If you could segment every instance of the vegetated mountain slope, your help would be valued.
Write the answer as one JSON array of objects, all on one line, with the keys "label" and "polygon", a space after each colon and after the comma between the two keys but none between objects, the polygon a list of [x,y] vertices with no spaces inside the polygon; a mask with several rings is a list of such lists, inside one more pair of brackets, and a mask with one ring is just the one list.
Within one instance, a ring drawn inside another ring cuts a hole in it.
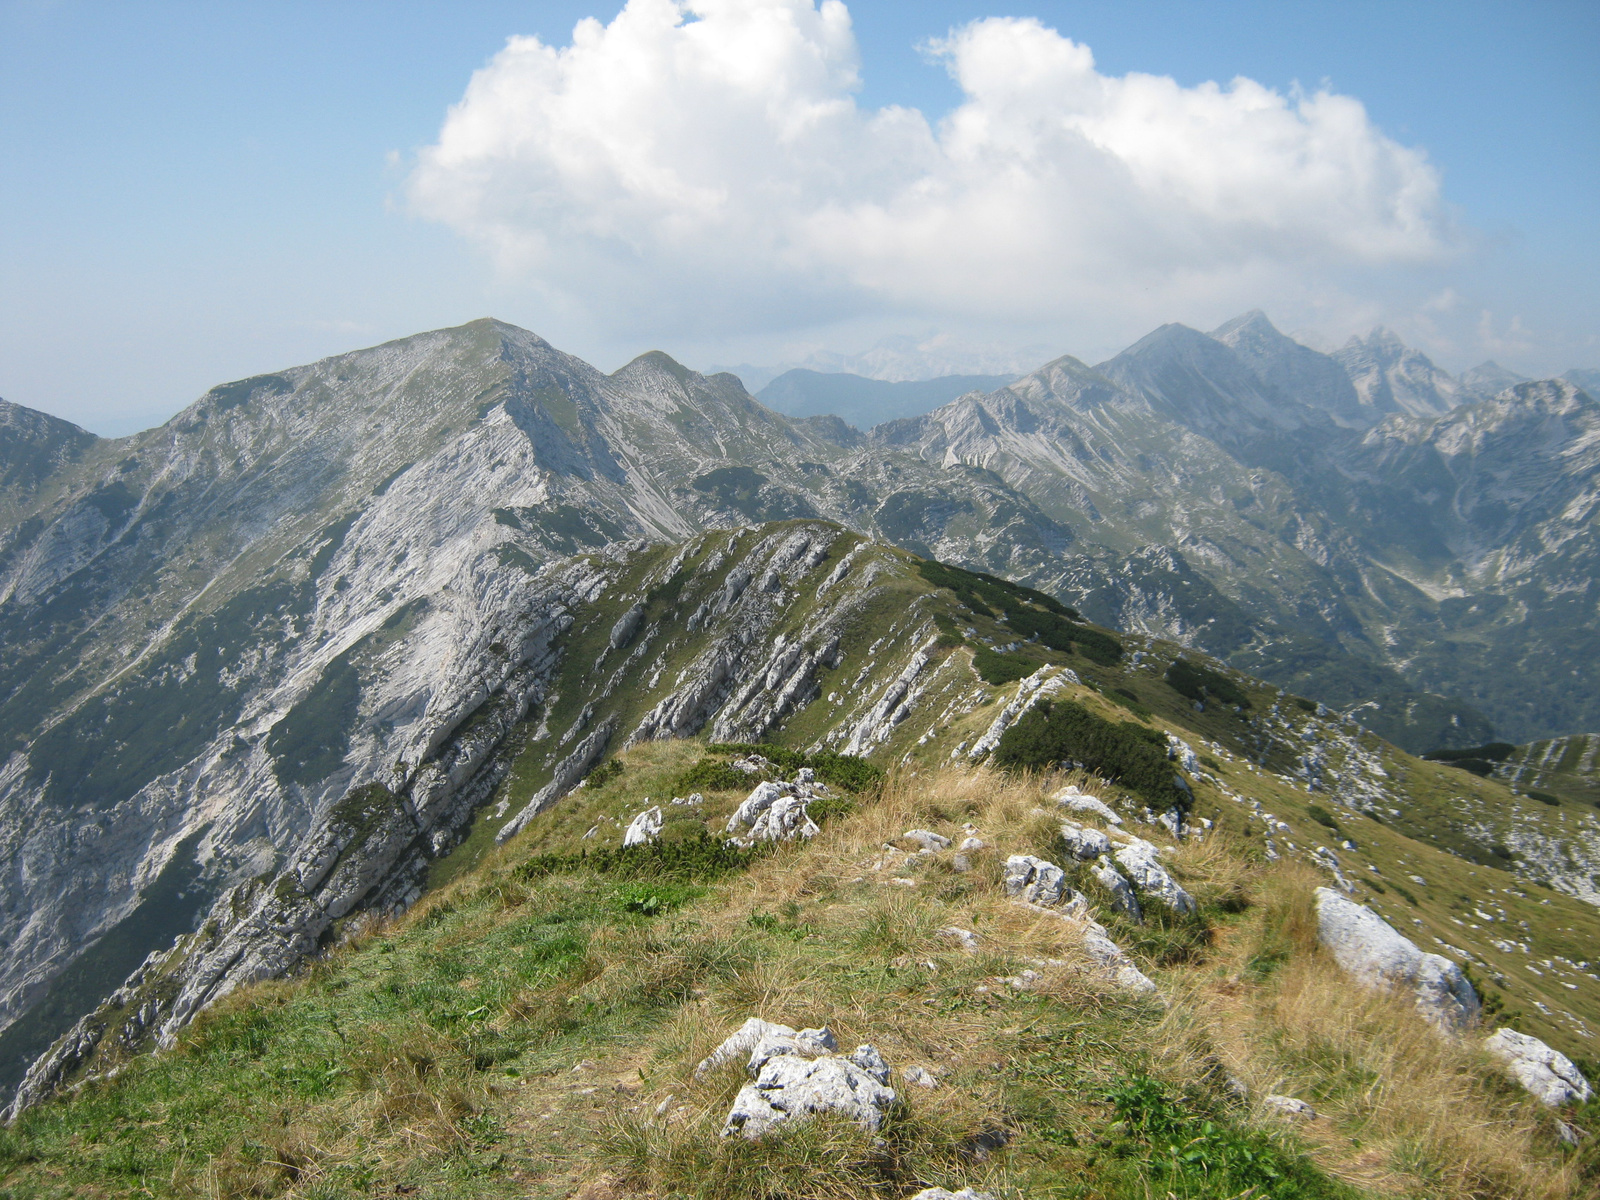
[{"label": "vegetated mountain slope", "polygon": [[[1463,821],[1454,853],[1405,832],[1440,830],[1469,793],[1481,816],[1506,805],[1504,785],[1410,758],[1344,719],[1165,643],[1086,627],[1036,592],[927,565],[820,521],[703,535],[676,547],[615,547],[545,573],[601,581],[572,607],[546,695],[492,752],[511,772],[467,840],[434,862],[441,892],[393,922],[347,921],[326,958],[293,982],[244,985],[158,1056],[139,1056],[152,1021],[243,926],[236,913],[306,903],[303,875],[252,884],[97,1015],[100,1036],[64,1063],[73,1093],[29,1110],[0,1143],[0,1181],[20,1194],[58,1195],[93,1186],[295,1194],[562,1195],[589,1184],[717,1195],[900,1194],[927,1184],[1037,1190],[1075,1179],[1097,1195],[1204,1194],[1347,1197],[1409,1189],[1443,1197],[1580,1196],[1594,1177],[1560,1149],[1556,1122],[1470,1043],[1442,1040],[1406,1002],[1363,993],[1313,944],[1312,885],[1344,886],[1418,943],[1466,965],[1502,1021],[1587,1059],[1600,1002],[1592,955],[1600,913],[1529,880],[1537,865],[1480,848]],[[828,1024],[846,1047],[870,1041],[888,1058],[902,1107],[876,1132],[824,1121],[761,1143],[717,1136],[740,1075],[694,1065],[750,1015],[795,1025]],[[1164,745],[1193,795],[1179,840],[1132,776],[1012,778],[972,766],[996,726],[1021,729],[1027,699],[1049,693],[1034,713],[1077,707],[1134,746]],[[1058,836],[1064,815],[1053,794],[1069,778],[1121,813],[1124,829],[1151,841],[1200,909],[1184,917],[1144,893],[1144,924],[1116,914]],[[1159,1002],[1112,986],[1059,915],[1009,902],[999,876],[1010,853],[1064,862],[1118,942],[1159,988]],[[749,856],[721,846],[728,818],[757,777],[792,777],[806,750],[830,787],[816,839]],[[612,729],[585,785],[521,823],[518,815],[592,730]],[[761,732],[773,764],[745,777],[706,739]],[[1307,1099],[1322,1115],[1298,1137],[1263,1102],[1273,1091]],[[384,842],[381,810],[339,851],[334,876]],[[620,853],[623,831],[654,805],[665,817],[657,845]],[[827,746],[861,747],[896,771],[881,789]],[[674,716],[700,737],[649,741]],[[929,830],[951,844],[919,853],[907,830]],[[740,651],[718,704],[715,665]]]},{"label": "vegetated mountain slope", "polygon": [[7,526],[21,522],[39,504],[39,487],[100,441],[94,435],[68,422],[0,400],[0,522]]},{"label": "vegetated mountain slope", "polygon": [[1543,740],[1522,746],[1508,748],[1504,757],[1494,764],[1493,775],[1509,783],[1513,788],[1545,803],[1568,801],[1600,807],[1600,735],[1583,734]]},{"label": "vegetated mountain slope", "polygon": [[[1585,961],[1600,918],[1578,899],[1529,891],[1547,884],[1592,903],[1600,898],[1600,820],[1515,799],[1503,784],[1411,758],[1322,707],[1186,656],[1177,645],[1088,627],[1048,597],[989,578],[942,571],[829,523],[805,520],[699,536],[678,546],[618,545],[533,574],[486,553],[460,587],[484,595],[472,629],[427,621],[396,630],[386,650],[393,676],[362,677],[359,702],[345,713],[307,709],[348,733],[338,801],[324,806],[290,854],[219,897],[199,932],[143,964],[120,995],[83,1020],[30,1074],[23,1095],[38,1099],[91,1063],[173,1037],[202,1008],[250,981],[283,974],[365,911],[400,912],[431,884],[466,873],[496,845],[538,822],[565,830],[574,851],[601,829],[588,802],[569,789],[627,747],[699,735],[718,741],[764,740],[810,753],[868,754],[882,763],[980,761],[1032,703],[1077,704],[1098,721],[1130,721],[1153,734],[1164,761],[1171,731],[1202,752],[1174,750],[1200,814],[1249,832],[1264,856],[1302,858],[1474,965],[1543,1037],[1571,1040],[1600,1020]],[[389,726],[407,671],[442,682],[411,722]],[[1166,803],[1130,783],[1118,804],[1152,822]],[[234,752],[255,759],[263,786],[273,751],[272,730]],[[1550,959],[1531,982],[1523,964]]]},{"label": "vegetated mountain slope", "polygon": [[887,421],[918,416],[969,392],[989,392],[1006,385],[1014,377],[990,375],[951,375],[925,380],[892,382],[848,373],[830,373],[798,368],[782,373],[754,394],[772,410],[794,417],[833,414],[862,430]]},{"label": "vegetated mountain slope", "polygon": [[[184,924],[218,889],[284,858],[382,746],[384,754],[462,699],[447,687],[499,605],[533,601],[479,585],[485,566],[531,568],[581,549],[635,539],[674,541],[699,529],[820,513],[999,569],[1036,574],[1061,557],[1072,535],[992,475],[864,457],[856,434],[835,419],[788,420],[758,405],[732,376],[701,377],[654,352],[607,376],[512,326],[484,320],[220,387],[157,430],[108,442],[18,409],[7,418],[27,436],[7,443],[21,481],[7,493],[17,519],[0,536],[0,734],[8,753],[0,774],[0,852],[12,880],[0,918],[0,1022],[37,1003],[66,966],[102,934],[136,958],[148,927],[163,941],[173,930],[140,907],[142,893],[182,896]],[[428,656],[403,662],[392,647],[415,630],[431,641]],[[362,743],[350,715],[372,718],[385,732]],[[91,985],[66,981],[68,1014]],[[371,701],[376,680],[395,689]],[[553,612],[565,599],[539,594]]]}]

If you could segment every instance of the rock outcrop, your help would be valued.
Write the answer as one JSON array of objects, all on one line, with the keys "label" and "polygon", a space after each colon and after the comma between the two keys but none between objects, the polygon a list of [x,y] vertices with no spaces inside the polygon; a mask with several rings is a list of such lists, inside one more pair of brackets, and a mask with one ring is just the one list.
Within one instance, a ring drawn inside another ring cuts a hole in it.
[{"label": "rock outcrop", "polygon": [[1444,1033],[1459,1033],[1476,1022],[1480,1013],[1479,998],[1457,964],[1439,955],[1423,952],[1370,909],[1357,904],[1330,888],[1318,888],[1315,892],[1319,939],[1345,971],[1369,987],[1386,987],[1411,994],[1421,1015]]},{"label": "rock outcrop", "polygon": [[1537,1038],[1503,1027],[1484,1041],[1485,1050],[1504,1063],[1509,1074],[1542,1103],[1552,1107],[1587,1102],[1594,1093],[1590,1083],[1572,1061]]},{"label": "rock outcrop", "polygon": [[877,1129],[897,1095],[888,1085],[891,1069],[874,1047],[864,1044],[847,1056],[837,1055],[838,1043],[827,1028],[798,1030],[752,1017],[695,1068],[697,1078],[748,1053],[746,1069],[752,1080],[741,1088],[724,1123],[722,1135],[758,1138],[782,1122],[828,1112],[841,1115],[868,1129]]}]

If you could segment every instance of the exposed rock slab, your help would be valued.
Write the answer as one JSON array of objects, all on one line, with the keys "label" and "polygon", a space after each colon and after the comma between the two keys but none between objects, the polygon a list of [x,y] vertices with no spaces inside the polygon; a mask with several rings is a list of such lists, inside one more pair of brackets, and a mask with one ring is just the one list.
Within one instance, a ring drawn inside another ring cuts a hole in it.
[{"label": "exposed rock slab", "polygon": [[1458,1033],[1477,1021],[1481,1010],[1479,999],[1457,964],[1439,955],[1423,952],[1368,907],[1356,904],[1330,888],[1318,888],[1315,892],[1319,939],[1346,972],[1370,987],[1386,987],[1411,994],[1421,1015],[1443,1032]]},{"label": "exposed rock slab", "polygon": [[1542,1103],[1552,1107],[1588,1101],[1593,1094],[1592,1086],[1572,1061],[1537,1038],[1503,1027],[1485,1040],[1485,1049],[1504,1063],[1509,1074]]}]

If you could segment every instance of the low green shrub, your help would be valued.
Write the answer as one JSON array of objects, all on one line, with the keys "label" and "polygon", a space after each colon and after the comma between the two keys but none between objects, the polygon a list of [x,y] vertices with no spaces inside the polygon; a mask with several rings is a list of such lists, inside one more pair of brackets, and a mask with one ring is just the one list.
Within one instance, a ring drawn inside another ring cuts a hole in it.
[{"label": "low green shrub", "polygon": [[1178,693],[1193,701],[1204,704],[1209,699],[1246,709],[1251,708],[1248,696],[1235,682],[1218,672],[1180,658],[1174,660],[1165,673],[1164,679]]},{"label": "low green shrub", "polygon": [[786,773],[791,775],[804,767],[810,767],[823,784],[859,794],[876,787],[884,777],[882,769],[861,757],[826,750],[808,754],[774,745],[739,743],[713,743],[707,747],[711,752],[736,755],[759,755],[768,759]]},{"label": "low green shrub", "polygon": [[1308,815],[1316,822],[1335,832],[1340,832],[1340,826],[1334,815],[1321,805],[1313,804],[1308,807]]},{"label": "low green shrub", "polygon": [[1024,678],[1036,671],[1040,664],[1031,659],[1012,654],[1001,654],[981,646],[974,651],[974,667],[981,678],[990,685],[1001,686]]},{"label": "low green shrub", "polygon": [[1554,795],[1543,791],[1535,790],[1530,790],[1525,793],[1528,797],[1548,806],[1557,807],[1561,804],[1558,797]]},{"label": "low green shrub", "polygon": [[595,767],[588,775],[585,780],[586,787],[601,787],[619,777],[625,769],[620,759],[613,757]]},{"label": "low green shrub", "polygon": [[628,878],[648,877],[692,881],[711,879],[744,869],[768,847],[757,847],[747,850],[730,846],[702,829],[698,835],[670,841],[656,841],[627,847],[607,847],[577,853],[540,855],[529,859],[516,868],[516,874],[523,879],[582,870]]},{"label": "low green shrub", "polygon": [[748,790],[752,783],[752,775],[731,767],[726,762],[711,758],[703,758],[697,763],[680,773],[674,780],[671,786],[675,795],[687,795],[693,792]]},{"label": "low green shrub", "polygon": [[1064,763],[1073,763],[1142,796],[1160,809],[1174,807],[1186,812],[1193,801],[1168,758],[1165,734],[1132,722],[1108,722],[1074,701],[1041,702],[1006,731],[995,751],[995,764],[1014,769],[1049,769]]}]

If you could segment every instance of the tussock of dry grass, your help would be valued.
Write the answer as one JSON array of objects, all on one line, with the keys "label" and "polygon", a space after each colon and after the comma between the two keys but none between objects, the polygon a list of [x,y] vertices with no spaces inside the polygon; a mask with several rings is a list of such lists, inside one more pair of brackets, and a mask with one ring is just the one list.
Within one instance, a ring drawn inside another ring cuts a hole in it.
[{"label": "tussock of dry grass", "polygon": [[[1307,1099],[1320,1115],[1305,1131],[1319,1161],[1340,1178],[1381,1193],[1460,1197],[1512,1197],[1545,1200],[1582,1194],[1574,1169],[1551,1154],[1549,1118],[1468,1040],[1442,1038],[1402,996],[1359,988],[1317,944],[1313,891],[1323,880],[1304,865],[1284,862],[1254,879],[1251,917],[1226,938],[1209,972],[1167,981],[1182,995],[1162,1027],[1163,1055],[1181,1073],[1203,1073],[1219,1061],[1257,1097],[1277,1092]],[[1174,861],[1193,860],[1197,849],[1187,847]]]}]

